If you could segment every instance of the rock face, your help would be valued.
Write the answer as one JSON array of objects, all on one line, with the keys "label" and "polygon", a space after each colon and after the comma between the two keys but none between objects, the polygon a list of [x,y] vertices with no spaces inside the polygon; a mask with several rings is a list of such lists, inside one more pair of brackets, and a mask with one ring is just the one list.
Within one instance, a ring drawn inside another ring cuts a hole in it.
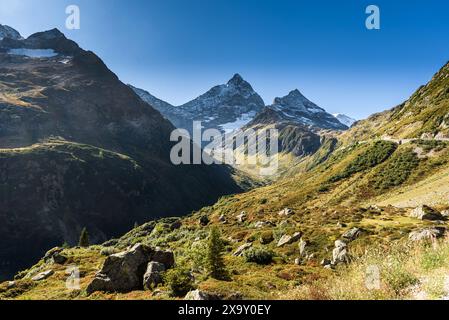
[{"label": "rock face", "polygon": [[439,212],[432,208],[424,205],[414,209],[410,214],[410,217],[416,218],[422,220],[442,220],[443,216]]},{"label": "rock face", "polygon": [[[0,41],[0,135],[0,190],[4,190],[0,202],[0,262],[0,280],[8,277],[43,256],[48,249],[65,242],[76,245],[82,227],[88,228],[93,244],[127,233],[136,222],[141,223],[155,216],[164,217],[168,212],[187,213],[213,203],[221,196],[241,192],[230,175],[232,169],[221,166],[175,166],[170,159],[170,152],[175,143],[170,141],[171,132],[175,129],[160,113],[144,102],[109,69],[98,56],[81,48],[55,29],[32,35],[26,39],[6,37]],[[48,50],[55,54],[36,58],[33,54]]]},{"label": "rock face", "polygon": [[299,90],[292,90],[287,96],[280,98],[276,98],[273,103],[269,108],[277,113],[279,118],[288,121],[303,125],[316,127],[324,129],[345,130],[349,128],[346,125],[342,124],[339,120],[303,96]]},{"label": "rock face", "polygon": [[[142,244],[136,244],[135,246],[126,251],[109,256],[106,260],[101,270],[90,284],[86,290],[88,294],[98,291],[117,292],[127,292],[142,289],[144,282],[144,276],[149,268],[153,271],[153,276],[160,263],[167,269],[173,267],[174,258],[173,253],[154,250]],[[157,266],[153,264],[150,268],[149,263],[152,262],[159,263]],[[150,274],[147,274],[147,280],[150,280]]]},{"label": "rock face", "polygon": [[427,228],[415,231],[412,231],[409,235],[409,239],[412,241],[416,241],[431,240],[436,239],[442,237],[445,233],[446,229],[443,227],[430,227],[432,228]]}]

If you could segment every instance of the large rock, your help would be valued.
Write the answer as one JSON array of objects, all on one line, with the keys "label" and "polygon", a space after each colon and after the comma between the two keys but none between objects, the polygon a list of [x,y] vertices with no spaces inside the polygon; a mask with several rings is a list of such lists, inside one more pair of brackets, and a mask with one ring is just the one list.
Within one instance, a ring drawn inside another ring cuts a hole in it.
[{"label": "large rock", "polygon": [[38,274],[31,278],[32,281],[40,281],[44,280],[48,278],[55,273],[54,272],[53,270],[47,270],[49,271],[42,272]]},{"label": "large rock", "polygon": [[140,244],[136,244],[135,246],[123,252],[107,257],[101,270],[89,285],[86,291],[90,294],[96,291],[119,292],[126,292],[143,289],[143,278],[148,266],[148,262],[158,262],[164,265],[166,269],[171,268],[174,263],[174,257],[172,252],[165,252],[151,249],[150,247]]},{"label": "large rock", "polygon": [[148,264],[147,269],[144,275],[143,282],[144,289],[149,290],[150,290],[156,287],[163,282],[163,274],[166,270],[166,268],[164,264],[159,262],[155,262],[153,261],[149,263]]},{"label": "large rock", "polygon": [[422,220],[442,220],[443,216],[436,210],[428,206],[423,205],[414,209],[410,214],[410,217],[416,218]]},{"label": "large rock", "polygon": [[185,296],[184,300],[197,301],[204,300],[202,301],[211,300],[220,300],[218,296],[214,294],[211,294],[203,291],[197,290],[193,290],[195,291],[191,291]]},{"label": "large rock", "polygon": [[419,241],[436,239],[442,237],[446,231],[444,227],[430,227],[432,228],[427,228],[419,230],[414,231],[409,234],[409,239],[412,241]]}]

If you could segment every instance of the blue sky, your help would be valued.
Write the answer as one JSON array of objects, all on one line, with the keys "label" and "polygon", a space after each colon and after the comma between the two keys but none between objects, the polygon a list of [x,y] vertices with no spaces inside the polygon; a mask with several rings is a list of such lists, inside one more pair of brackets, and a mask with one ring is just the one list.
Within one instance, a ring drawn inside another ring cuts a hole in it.
[{"label": "blue sky", "polygon": [[[449,59],[449,3],[443,0],[425,1],[421,0],[369,1],[348,0],[342,1],[236,0],[32,0],[0,0],[0,23],[10,25],[26,36],[35,32],[57,27],[84,48],[96,52],[123,81],[145,89],[170,103],[181,104],[203,93],[213,85],[224,83],[235,73],[239,73],[252,84],[268,105],[277,96],[282,96],[297,87],[307,97],[332,113],[340,112],[359,118],[393,107],[409,97],[419,86],[426,83]],[[65,7],[70,4],[78,4],[81,10],[81,29],[73,31],[65,30]],[[365,8],[371,4],[379,5],[381,12],[381,30],[370,31],[365,28]]]}]

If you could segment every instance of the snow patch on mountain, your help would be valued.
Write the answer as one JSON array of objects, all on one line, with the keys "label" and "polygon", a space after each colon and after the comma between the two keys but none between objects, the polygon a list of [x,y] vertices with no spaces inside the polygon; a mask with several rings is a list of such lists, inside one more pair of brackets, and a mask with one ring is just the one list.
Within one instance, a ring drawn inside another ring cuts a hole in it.
[{"label": "snow patch on mountain", "polygon": [[54,57],[58,55],[53,49],[30,49],[20,48],[18,49],[12,49],[8,50],[8,54],[13,55],[28,56],[26,57],[33,58],[49,58]]},{"label": "snow patch on mountain", "polygon": [[[322,108],[318,106],[305,97],[298,89],[292,91],[286,96],[280,98],[276,98],[271,106],[267,107],[276,112],[276,114],[271,113],[271,116],[275,116],[277,120],[281,119],[287,121],[324,129],[345,130],[349,127],[343,124],[332,115],[328,113]],[[266,117],[264,117],[264,121],[267,121]]]},{"label": "snow patch on mountain", "polygon": [[340,121],[340,122],[348,127],[351,127],[357,120],[354,119],[346,115],[338,113],[339,114],[333,114],[334,117]]}]

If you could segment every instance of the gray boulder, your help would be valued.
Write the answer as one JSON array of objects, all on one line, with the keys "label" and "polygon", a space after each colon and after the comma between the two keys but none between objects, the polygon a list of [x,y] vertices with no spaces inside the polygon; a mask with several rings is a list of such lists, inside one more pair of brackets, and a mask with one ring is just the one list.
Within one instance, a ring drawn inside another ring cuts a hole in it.
[{"label": "gray boulder", "polygon": [[301,239],[301,242],[300,240],[299,245],[300,257],[304,257],[307,256],[307,248],[309,244],[306,240]]},{"label": "gray boulder", "polygon": [[39,273],[30,279],[33,281],[40,281],[44,280],[48,278],[55,273],[54,272],[53,270],[49,270],[47,271],[46,271]]},{"label": "gray boulder", "polygon": [[363,231],[362,229],[358,228],[352,228],[343,234],[342,237],[351,241],[353,241],[355,240],[362,235]]},{"label": "gray boulder", "polygon": [[155,262],[153,261],[149,263],[148,264],[147,269],[144,275],[143,280],[143,285],[144,289],[149,290],[150,290],[156,287],[163,282],[163,274],[166,270],[166,268],[164,264],[159,262]]},{"label": "gray boulder", "polygon": [[414,231],[409,234],[409,239],[412,241],[419,241],[436,239],[442,237],[445,233],[446,229],[443,227],[430,227],[432,228],[427,228],[419,230]]},{"label": "gray boulder", "polygon": [[410,217],[415,218],[422,220],[443,220],[443,217],[440,212],[428,206],[423,205],[423,206],[418,207],[411,211],[410,216]]},{"label": "gray boulder", "polygon": [[86,292],[90,294],[96,291],[119,292],[129,292],[135,290],[139,290],[143,288],[143,278],[148,266],[148,262],[159,262],[167,269],[171,268],[174,263],[174,257],[172,252],[166,252],[158,250],[154,250],[147,246],[140,244],[136,244],[135,246],[123,252],[111,255],[107,257],[100,272],[96,276],[88,286]]},{"label": "gray boulder", "polygon": [[217,300],[220,300],[218,296],[214,294],[213,294],[198,290],[193,290],[195,291],[191,291],[185,296],[184,300],[197,301]]}]

